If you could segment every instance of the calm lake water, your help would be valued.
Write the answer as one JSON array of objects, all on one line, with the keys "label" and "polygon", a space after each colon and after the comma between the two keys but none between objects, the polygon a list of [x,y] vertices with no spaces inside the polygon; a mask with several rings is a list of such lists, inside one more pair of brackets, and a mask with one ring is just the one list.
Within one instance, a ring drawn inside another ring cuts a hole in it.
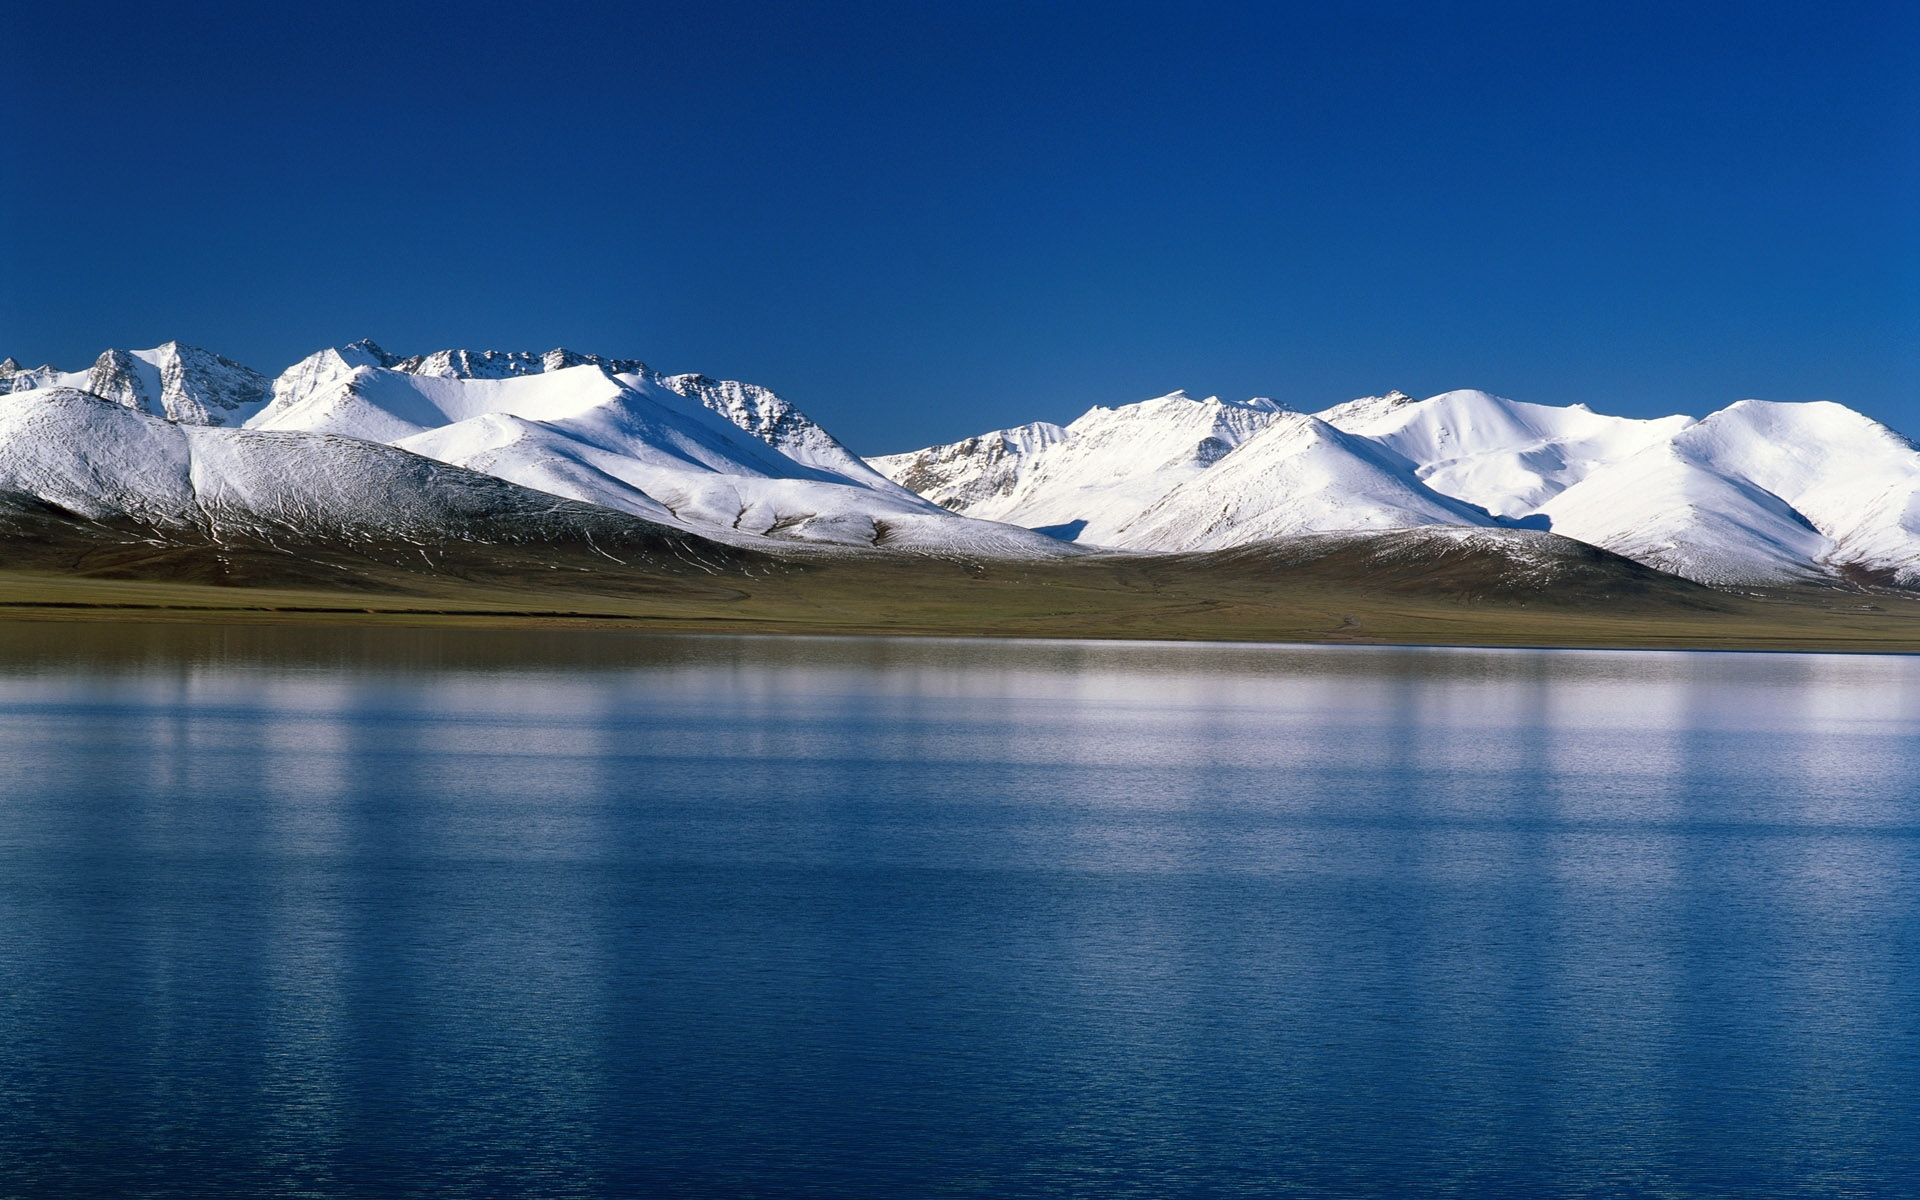
[{"label": "calm lake water", "polygon": [[0,1196],[1908,1196],[1920,1172],[1920,658],[1867,657],[133,628],[0,624]]}]

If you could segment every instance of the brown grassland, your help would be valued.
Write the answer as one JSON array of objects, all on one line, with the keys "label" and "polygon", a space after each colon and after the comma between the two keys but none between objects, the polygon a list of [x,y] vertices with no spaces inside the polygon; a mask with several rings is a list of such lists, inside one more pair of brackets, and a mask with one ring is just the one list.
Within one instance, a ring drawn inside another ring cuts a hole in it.
[{"label": "brown grassland", "polygon": [[43,538],[0,543],[0,620],[140,621],[378,626],[448,626],[761,633],[1886,652],[1920,652],[1920,596],[1869,587],[1736,592],[1707,589],[1587,548],[1546,583],[1518,577],[1509,562],[1475,551],[1385,554],[1377,544],[1336,540],[1190,555],[1101,555],[1036,563],[867,554],[723,552],[717,561],[691,562],[653,552],[621,557],[601,546],[390,546],[332,550],[77,543]]}]

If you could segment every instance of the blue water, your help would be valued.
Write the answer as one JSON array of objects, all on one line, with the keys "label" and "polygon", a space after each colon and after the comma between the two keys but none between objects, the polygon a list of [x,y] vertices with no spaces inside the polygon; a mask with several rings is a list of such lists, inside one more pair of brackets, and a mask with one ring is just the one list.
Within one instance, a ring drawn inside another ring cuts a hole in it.
[{"label": "blue water", "polygon": [[0,1196],[1909,1196],[1920,1184],[1920,659],[1859,657],[345,632],[0,625]]}]

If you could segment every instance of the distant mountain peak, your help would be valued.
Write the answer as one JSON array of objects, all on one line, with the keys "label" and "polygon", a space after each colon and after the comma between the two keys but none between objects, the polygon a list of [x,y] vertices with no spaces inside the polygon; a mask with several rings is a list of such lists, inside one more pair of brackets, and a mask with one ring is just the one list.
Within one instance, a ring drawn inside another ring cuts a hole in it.
[{"label": "distant mountain peak", "polygon": [[343,355],[350,355],[356,358],[367,359],[380,366],[390,366],[399,361],[399,356],[392,355],[370,338],[361,338],[339,348]]},{"label": "distant mountain peak", "polygon": [[1290,410],[1268,398],[1227,402],[1214,395],[1196,400],[1183,389],[1129,404],[1093,407],[1064,427],[1041,422],[869,461],[884,474],[955,512],[1062,533],[1087,544],[1109,544],[1124,526],[1167,491],[1225,458],[1234,448]]},{"label": "distant mountain peak", "polygon": [[68,374],[44,368],[36,372],[15,372],[10,391],[59,386],[74,387],[127,408],[186,424],[215,426],[241,423],[264,406],[270,395],[270,381],[261,374],[213,352],[172,339],[150,350],[129,351],[114,348],[102,353],[88,371]]},{"label": "distant mountain peak", "polygon": [[25,368],[12,357],[8,357],[0,366],[0,394],[9,394],[73,383],[67,374],[48,364],[32,369]]},{"label": "distant mountain peak", "polygon": [[1175,389],[1167,393],[1141,401],[1113,406],[1095,406],[1091,412],[1119,412],[1157,405],[1184,403],[1204,407],[1243,409],[1258,412],[1275,412],[1290,411],[1287,405],[1268,397],[1252,397],[1245,400],[1226,400],[1216,394],[1199,397],[1194,396],[1185,389]]},{"label": "distant mountain peak", "polygon": [[1337,405],[1316,414],[1322,419],[1337,426],[1344,427],[1349,424],[1372,421],[1418,403],[1413,397],[1399,390],[1392,390],[1382,395],[1360,397]]},{"label": "distant mountain peak", "polygon": [[610,358],[558,348],[544,352],[520,351],[449,349],[402,358],[389,355],[375,347],[370,348],[384,359],[380,365],[414,375],[469,379],[500,379],[539,374],[585,365],[598,366],[608,374],[645,374],[649,368],[641,360]]}]

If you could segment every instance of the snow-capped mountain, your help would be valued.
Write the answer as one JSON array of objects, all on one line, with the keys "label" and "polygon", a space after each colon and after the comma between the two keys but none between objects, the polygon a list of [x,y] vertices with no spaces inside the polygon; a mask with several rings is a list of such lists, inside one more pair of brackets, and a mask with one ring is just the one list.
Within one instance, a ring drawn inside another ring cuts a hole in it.
[{"label": "snow-capped mountain", "polygon": [[537,544],[609,533],[630,544],[637,536],[655,549],[689,559],[718,550],[705,538],[567,500],[373,442],[330,434],[252,431],[167,420],[71,387],[53,387],[29,396],[0,396],[0,498],[28,498],[63,514],[116,527],[132,525],[159,539],[309,544],[438,546],[457,541]]},{"label": "snow-capped mountain", "polygon": [[[24,371],[11,362],[1,380],[12,433],[0,449],[13,467],[0,486],[83,514],[98,509],[174,524],[187,503],[177,469],[184,446],[210,461],[228,444],[191,431],[238,424],[236,445],[266,445],[268,435],[325,435],[350,480],[367,444],[378,444],[555,496],[740,545],[772,541],[1018,556],[1075,554],[1071,546],[1029,530],[956,515],[884,478],[783,398],[761,387],[697,375],[659,376],[640,362],[556,350],[545,353],[452,350],[404,359],[361,341],[313,354],[272,381],[205,351],[172,343],[151,351],[108,351],[88,372]],[[74,407],[86,395],[186,432],[184,443],[151,430],[137,435],[99,405]],[[343,482],[313,515],[324,526],[353,488]],[[70,438],[57,470],[35,439]],[[301,460],[318,470],[325,454]]]},{"label": "snow-capped mountain", "polygon": [[[488,537],[487,529],[628,529],[747,547],[791,543],[976,556],[1054,557],[1103,548],[1125,551],[1213,551],[1320,535],[1375,536],[1396,531],[1549,531],[1703,583],[1730,585],[1824,582],[1920,587],[1920,447],[1841,405],[1741,402],[1704,418],[1629,419],[1457,390],[1419,401],[1400,393],[1361,398],[1309,415],[1264,398],[1238,402],[1173,393],[1134,404],[1095,408],[1064,427],[1043,422],[865,462],[784,398],[759,386],[693,374],[661,375],[639,361],[575,353],[449,350],[403,358],[365,341],[314,353],[271,380],[215,353],[175,343],[140,351],[109,350],[83,372],[0,362],[0,501],[211,538],[409,542]],[[1395,553],[1451,544],[1421,534]]]},{"label": "snow-capped mountain", "polygon": [[1213,465],[1175,487],[1120,530],[1114,542],[1124,548],[1207,550],[1321,531],[1376,532],[1435,525],[1481,527],[1497,524],[1486,512],[1421,486],[1407,474],[1404,462],[1372,441],[1348,434],[1316,417],[1291,412],[1276,414],[1272,422]]},{"label": "snow-capped mountain", "polygon": [[1536,525],[1701,582],[1778,584],[1843,577],[1875,578],[1905,586],[1920,583],[1920,453],[1904,436],[1834,403],[1785,404],[1745,400],[1698,421],[1682,416],[1637,420],[1597,415],[1581,406],[1551,409],[1466,390],[1366,413],[1344,405],[1323,415],[1342,428],[1384,445],[1409,461],[1421,481],[1436,491],[1474,504],[1505,520]]},{"label": "snow-capped mountain", "polygon": [[1117,408],[1096,407],[1064,428],[1042,423],[988,434],[956,444],[869,460],[881,473],[952,510],[970,516],[1053,530],[1063,537],[1094,545],[1122,545],[1121,530],[1179,485],[1201,474],[1283,413],[1283,407],[1266,398],[1232,403],[1213,397],[1197,400],[1180,392]]},{"label": "snow-capped mountain", "polygon": [[1476,506],[1499,518],[1522,519],[1600,464],[1623,459],[1686,428],[1692,420],[1679,416],[1645,420],[1603,416],[1580,406],[1559,408],[1505,400],[1480,391],[1462,390],[1417,402],[1401,393],[1349,402],[1318,414],[1339,429],[1384,447],[1414,465],[1416,476],[1433,490]]},{"label": "snow-capped mountain", "polygon": [[1097,408],[1052,436],[1020,438],[1012,431],[869,461],[884,472],[961,513],[1054,530],[1083,542],[1134,550],[1195,551],[1305,535],[1443,526],[1544,528],[1698,581],[1720,585],[1846,580],[1920,586],[1920,451],[1904,437],[1840,405],[1744,402],[1698,421],[1681,415],[1643,421],[1512,401],[1477,391],[1454,391],[1419,402],[1399,392],[1346,402],[1309,417],[1263,401],[1222,449],[1169,463],[1152,453],[1115,453],[1117,429],[1131,446],[1169,446],[1189,437],[1203,403],[1173,395],[1117,408]]},{"label": "snow-capped mountain", "polygon": [[1920,585],[1920,451],[1906,438],[1860,414],[1835,403],[1780,404],[1749,400],[1728,407],[1630,456],[1596,469],[1541,508],[1556,531],[1703,582],[1790,582],[1831,573],[1906,586]]},{"label": "snow-capped mountain", "polygon": [[678,526],[726,541],[769,539],[866,547],[1054,556],[1071,549],[1027,529],[957,516],[886,479],[784,399],[761,387],[695,375],[660,376],[634,360],[610,360],[556,350],[544,355],[454,352],[401,360],[364,341],[308,357],[276,380],[272,403],[248,422],[248,430],[302,430],[381,442],[549,493]]},{"label": "snow-capped mountain", "polygon": [[189,424],[215,426],[240,424],[263,408],[270,397],[270,381],[257,372],[209,351],[170,341],[154,349],[141,351],[107,350],[87,372],[63,372],[45,365],[27,371],[10,357],[0,362],[0,394],[66,386],[105,398],[129,408]]}]

